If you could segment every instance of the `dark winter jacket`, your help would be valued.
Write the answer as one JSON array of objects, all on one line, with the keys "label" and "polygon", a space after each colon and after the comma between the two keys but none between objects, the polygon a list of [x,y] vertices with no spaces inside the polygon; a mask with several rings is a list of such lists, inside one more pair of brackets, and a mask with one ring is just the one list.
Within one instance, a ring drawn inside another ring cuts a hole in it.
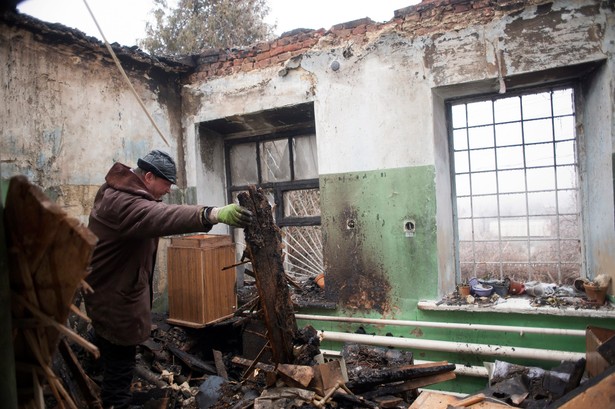
[{"label": "dark winter jacket", "polygon": [[119,345],[136,345],[146,340],[150,334],[153,273],[159,236],[209,231],[213,225],[201,223],[200,215],[203,206],[189,205],[170,205],[156,200],[147,190],[142,180],[125,165],[117,163],[112,166],[96,196],[89,220],[89,228],[99,239],[94,251],[91,266],[91,272],[85,280],[94,289],[94,293],[85,295],[86,309],[97,335]]}]

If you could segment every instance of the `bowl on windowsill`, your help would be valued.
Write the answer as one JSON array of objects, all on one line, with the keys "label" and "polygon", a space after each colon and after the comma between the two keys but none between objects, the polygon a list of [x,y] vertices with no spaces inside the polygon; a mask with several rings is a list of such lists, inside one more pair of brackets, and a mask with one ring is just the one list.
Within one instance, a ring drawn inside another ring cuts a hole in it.
[{"label": "bowl on windowsill", "polygon": [[482,297],[487,297],[491,295],[493,291],[493,286],[487,284],[481,283],[479,283],[472,286],[472,292],[473,292],[475,296]]}]

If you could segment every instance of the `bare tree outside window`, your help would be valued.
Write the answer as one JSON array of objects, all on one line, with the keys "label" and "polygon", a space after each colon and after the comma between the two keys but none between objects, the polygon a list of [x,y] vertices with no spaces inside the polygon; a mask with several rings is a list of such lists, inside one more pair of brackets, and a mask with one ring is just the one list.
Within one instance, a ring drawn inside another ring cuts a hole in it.
[{"label": "bare tree outside window", "polygon": [[502,279],[508,277],[523,281],[534,280],[569,284],[581,274],[581,229],[573,88],[567,88],[467,102],[456,102],[451,105],[452,164],[454,177],[455,213],[458,241],[459,276],[462,280],[473,277]]},{"label": "bare tree outside window", "polygon": [[138,42],[139,46],[154,55],[187,55],[200,53],[207,49],[231,48],[250,45],[259,41],[264,41],[272,38],[275,27],[264,22],[264,18],[269,14],[269,8],[266,0],[178,0],[174,8],[170,6],[168,0],[154,0],[155,7],[151,12],[154,18],[154,23],[146,22],[146,37]]}]

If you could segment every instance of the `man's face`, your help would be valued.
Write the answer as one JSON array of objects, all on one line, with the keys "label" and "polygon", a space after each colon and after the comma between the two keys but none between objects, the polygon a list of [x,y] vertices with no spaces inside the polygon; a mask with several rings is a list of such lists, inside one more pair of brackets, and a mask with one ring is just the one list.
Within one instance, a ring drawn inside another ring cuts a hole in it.
[{"label": "man's face", "polygon": [[145,173],[145,183],[149,191],[156,200],[159,200],[163,196],[169,192],[172,184],[171,182],[163,178],[157,176],[150,172]]}]

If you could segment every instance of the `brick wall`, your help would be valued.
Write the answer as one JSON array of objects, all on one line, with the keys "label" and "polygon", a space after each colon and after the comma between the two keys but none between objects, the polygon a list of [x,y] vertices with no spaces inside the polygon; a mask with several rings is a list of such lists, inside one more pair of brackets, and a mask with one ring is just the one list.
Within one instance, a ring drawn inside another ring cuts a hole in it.
[{"label": "brick wall", "polygon": [[486,23],[499,16],[519,10],[528,6],[552,2],[540,0],[424,0],[419,4],[396,10],[393,19],[385,23],[378,23],[366,18],[338,24],[327,30],[298,29],[285,33],[280,37],[272,41],[259,43],[250,47],[239,49],[211,50],[198,56],[195,72],[189,77],[188,82],[196,82],[219,76],[265,68],[277,65],[282,66],[285,61],[304,53],[317,46],[322,41],[328,45],[350,42],[360,44],[368,42],[370,33],[385,29],[390,29],[403,32],[410,36],[419,36],[432,34],[451,29],[460,29],[469,25]]}]

